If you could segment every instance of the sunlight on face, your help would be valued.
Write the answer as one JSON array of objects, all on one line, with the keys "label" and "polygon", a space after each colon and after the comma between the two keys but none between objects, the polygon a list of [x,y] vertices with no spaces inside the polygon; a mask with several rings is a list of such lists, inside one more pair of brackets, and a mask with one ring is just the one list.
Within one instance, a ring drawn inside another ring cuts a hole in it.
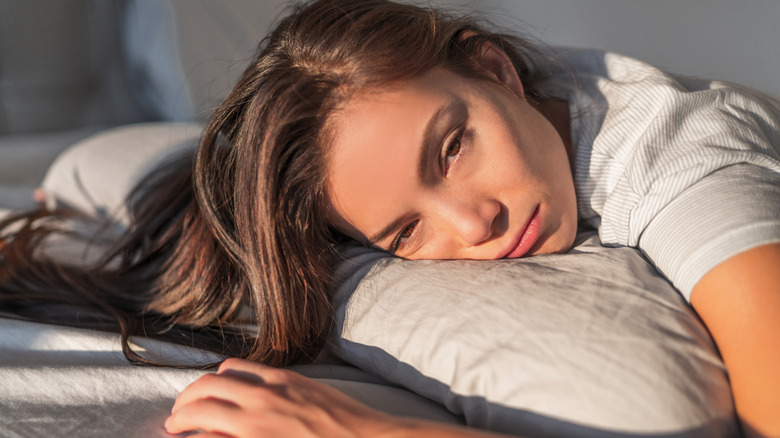
[{"label": "sunlight on face", "polygon": [[423,76],[380,91],[358,93],[347,102],[332,121],[332,144],[327,156],[327,181],[331,206],[328,219],[336,228],[359,241],[411,259],[491,259],[567,251],[572,244],[577,226],[576,202],[568,157],[561,137],[551,123],[518,92],[489,81],[465,78],[443,69],[436,69]]}]

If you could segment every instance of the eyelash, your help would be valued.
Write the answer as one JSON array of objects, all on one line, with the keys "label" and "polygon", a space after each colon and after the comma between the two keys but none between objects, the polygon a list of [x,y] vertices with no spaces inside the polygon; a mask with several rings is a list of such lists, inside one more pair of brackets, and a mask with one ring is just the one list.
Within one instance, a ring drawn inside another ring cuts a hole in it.
[{"label": "eyelash", "polygon": [[406,241],[412,236],[419,220],[415,220],[415,221],[409,224],[402,229],[395,238],[392,243],[391,247],[392,253],[396,253],[398,250],[404,246]]},{"label": "eyelash", "polygon": [[[446,144],[441,155],[441,167],[443,175],[446,176],[452,163],[450,160],[456,159],[461,153],[463,145],[462,144],[465,133],[463,129],[460,129],[449,143]],[[455,153],[451,155],[451,150],[456,147]]]},{"label": "eyelash", "polygon": [[[463,146],[462,142],[466,133],[462,127],[455,135],[452,140],[445,144],[440,158],[442,173],[446,177],[452,162],[448,160],[456,160],[461,153]],[[392,242],[391,247],[392,252],[395,253],[404,246],[407,241],[412,237],[419,220],[416,220],[403,228]],[[452,153],[453,149],[456,152]]]}]

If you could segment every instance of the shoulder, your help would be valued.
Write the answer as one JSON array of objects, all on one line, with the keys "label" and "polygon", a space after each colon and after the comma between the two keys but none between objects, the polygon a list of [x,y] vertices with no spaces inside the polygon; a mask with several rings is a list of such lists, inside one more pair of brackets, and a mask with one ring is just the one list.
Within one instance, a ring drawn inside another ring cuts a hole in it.
[{"label": "shoulder", "polygon": [[616,53],[600,50],[556,47],[551,49],[551,58],[560,65],[552,69],[551,80],[546,90],[556,94],[566,94],[568,99],[577,105],[573,112],[590,113],[596,105],[603,104],[600,109],[612,116],[629,113],[638,120],[652,120],[661,115],[682,115],[710,110],[731,113],[736,112],[743,117],[745,111],[762,119],[777,121],[780,117],[780,99],[736,84],[700,77],[670,74],[645,62]]},{"label": "shoulder", "polygon": [[572,137],[575,153],[574,173],[580,213],[583,219],[600,229],[601,238],[606,243],[636,246],[642,233],[653,217],[681,193],[707,176],[736,164],[756,165],[780,175],[780,103],[772,97],[735,85],[717,81],[673,76],[645,63],[616,54],[589,50],[560,51],[571,69],[574,83],[571,96]]},{"label": "shoulder", "polygon": [[646,63],[614,53],[592,50],[570,49],[557,52],[571,70],[568,98],[570,105],[572,140],[575,152],[575,179],[578,175],[580,184],[608,184],[601,189],[613,189],[619,178],[630,178],[624,182],[639,195],[645,194],[658,179],[698,169],[693,175],[693,180],[724,166],[745,162],[774,168],[780,159],[780,101],[770,96],[733,84],[705,79],[670,75]]}]

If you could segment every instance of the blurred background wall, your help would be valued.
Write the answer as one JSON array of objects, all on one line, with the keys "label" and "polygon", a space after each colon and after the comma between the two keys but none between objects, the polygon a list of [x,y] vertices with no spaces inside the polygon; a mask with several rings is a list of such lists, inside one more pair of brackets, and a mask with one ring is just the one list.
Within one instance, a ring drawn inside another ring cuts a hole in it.
[{"label": "blurred background wall", "polygon": [[[110,126],[148,120],[204,120],[231,88],[252,55],[259,40],[286,10],[287,0],[0,0],[0,134],[17,134],[68,129],[86,126]],[[780,0],[426,0],[434,5],[476,12],[510,30],[517,30],[552,44],[603,48],[641,59],[671,72],[732,81],[780,96]]]},{"label": "blurred background wall", "polygon": [[469,0],[450,0],[439,3],[462,5],[476,9],[489,19],[509,29],[518,28],[549,43],[581,47],[602,48],[640,59],[670,72],[735,82],[780,96],[780,1],[776,0]]}]

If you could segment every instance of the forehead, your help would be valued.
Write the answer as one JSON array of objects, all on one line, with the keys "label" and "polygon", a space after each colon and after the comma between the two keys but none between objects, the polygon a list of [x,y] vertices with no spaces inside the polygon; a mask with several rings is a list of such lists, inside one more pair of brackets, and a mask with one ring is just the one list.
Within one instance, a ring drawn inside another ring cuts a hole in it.
[{"label": "forehead", "polygon": [[332,120],[331,129],[331,144],[326,158],[328,191],[331,207],[328,220],[336,227],[356,239],[365,240],[365,233],[394,219],[399,211],[404,211],[418,189],[417,165],[425,129],[430,117],[452,96],[457,76],[443,70],[435,70],[418,78],[402,82],[381,90],[357,93],[345,103]]}]

